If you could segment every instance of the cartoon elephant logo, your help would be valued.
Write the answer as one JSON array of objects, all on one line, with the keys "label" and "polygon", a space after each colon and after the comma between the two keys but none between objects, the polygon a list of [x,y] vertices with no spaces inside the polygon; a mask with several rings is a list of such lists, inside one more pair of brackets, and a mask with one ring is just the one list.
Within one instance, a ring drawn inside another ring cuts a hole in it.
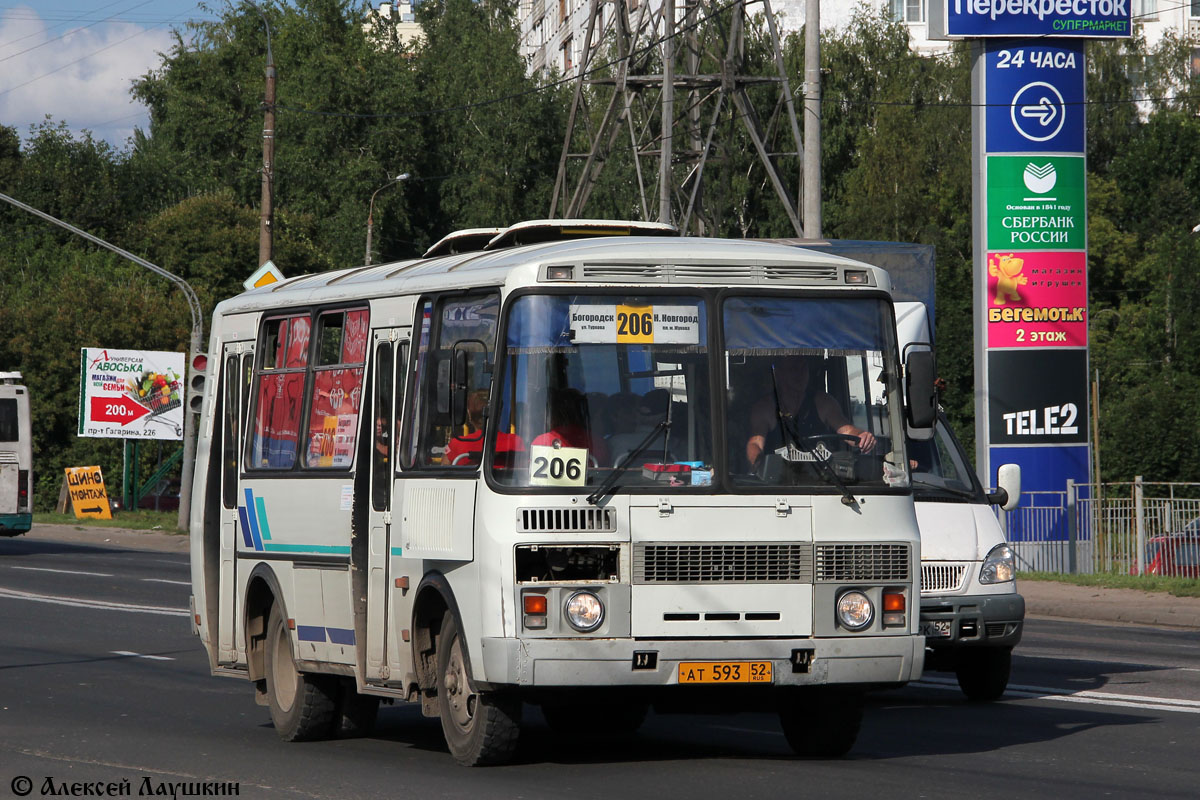
[{"label": "cartoon elephant logo", "polygon": [[1028,277],[1022,274],[1024,259],[1015,257],[1013,254],[1001,255],[997,258],[989,258],[988,267],[989,275],[997,278],[997,284],[993,301],[995,305],[1005,305],[1007,301],[1020,302],[1021,297],[1017,287],[1028,284]]}]

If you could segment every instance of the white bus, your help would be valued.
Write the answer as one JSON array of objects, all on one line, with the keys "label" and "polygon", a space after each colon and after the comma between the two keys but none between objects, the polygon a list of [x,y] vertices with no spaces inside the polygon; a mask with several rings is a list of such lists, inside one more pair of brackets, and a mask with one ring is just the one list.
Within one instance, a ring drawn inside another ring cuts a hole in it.
[{"label": "white bus", "polygon": [[0,372],[0,536],[15,536],[29,531],[32,524],[32,457],[29,395],[19,372]]},{"label": "white bus", "polygon": [[[647,711],[769,710],[778,712],[787,741],[801,755],[840,756],[854,744],[869,688],[901,685],[921,674],[925,644],[917,629],[920,551],[903,431],[933,424],[932,354],[914,353],[901,365],[887,273],[854,261],[780,245],[669,236],[666,225],[558,221],[501,230],[480,250],[290,279],[222,302],[214,313],[191,517],[193,619],[214,673],[249,679],[284,740],[314,739],[371,726],[380,699],[419,702],[425,715],[440,718],[450,753],[464,765],[501,763],[513,753],[525,704],[539,704],[549,725],[571,738],[636,730]],[[790,395],[798,360],[820,391],[817,412]]]}]

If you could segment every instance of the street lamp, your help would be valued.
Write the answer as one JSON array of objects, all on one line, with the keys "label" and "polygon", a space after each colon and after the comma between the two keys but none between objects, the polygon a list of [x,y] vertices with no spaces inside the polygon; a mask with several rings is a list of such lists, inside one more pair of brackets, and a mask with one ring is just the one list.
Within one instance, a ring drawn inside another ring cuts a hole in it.
[{"label": "street lamp", "polygon": [[406,172],[398,175],[374,191],[370,199],[366,233],[365,264],[369,266],[373,263],[372,233],[373,231],[373,208],[376,196],[384,189],[406,180],[411,176]]}]

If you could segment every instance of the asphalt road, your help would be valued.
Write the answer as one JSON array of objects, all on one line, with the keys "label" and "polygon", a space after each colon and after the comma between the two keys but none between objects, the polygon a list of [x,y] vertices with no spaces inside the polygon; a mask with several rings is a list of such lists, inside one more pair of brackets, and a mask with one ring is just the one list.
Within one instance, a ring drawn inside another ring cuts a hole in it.
[{"label": "asphalt road", "polygon": [[515,765],[474,771],[455,766],[445,750],[437,721],[424,719],[414,706],[384,707],[377,732],[369,738],[291,745],[277,739],[265,709],[254,705],[249,683],[209,676],[202,650],[188,628],[186,555],[0,538],[0,798],[30,788],[30,797],[69,794],[74,783],[117,796],[172,796],[236,789],[243,798],[392,798],[400,796],[561,798],[932,797],[1195,797],[1200,791],[1200,632],[1033,620],[1016,655],[1011,689],[1001,703],[966,704],[949,674],[932,673],[906,689],[873,695],[856,749],[843,761],[806,761],[793,758],[772,715],[651,716],[636,738],[603,748],[553,736],[532,707]]}]

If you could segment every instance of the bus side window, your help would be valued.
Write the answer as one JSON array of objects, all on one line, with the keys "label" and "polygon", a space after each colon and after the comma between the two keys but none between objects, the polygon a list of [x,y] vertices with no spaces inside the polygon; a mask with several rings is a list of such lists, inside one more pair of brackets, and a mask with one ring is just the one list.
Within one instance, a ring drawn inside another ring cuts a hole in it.
[{"label": "bus side window", "polygon": [[311,322],[305,314],[266,320],[261,338],[260,365],[254,377],[255,411],[249,456],[245,464],[252,469],[291,469],[295,463],[303,405]]},{"label": "bus side window", "polygon": [[360,410],[363,398],[363,381],[369,330],[368,311],[364,309],[327,311],[318,317],[310,412],[306,431],[304,467],[349,469],[353,463]]},{"label": "bus side window", "polygon": [[392,421],[393,413],[392,407],[394,383],[392,379],[393,363],[392,346],[390,342],[382,342],[377,346],[374,356],[374,391],[372,409],[374,415],[372,457],[372,486],[371,493],[373,510],[382,511],[387,508],[388,490],[392,475],[392,451],[395,441],[395,426]]},{"label": "bus side window", "polygon": [[[487,405],[492,373],[486,368],[494,352],[499,306],[499,295],[490,293],[485,295],[455,296],[446,298],[437,303],[437,314],[431,313],[432,301],[424,301],[417,356],[414,362],[414,401],[411,415],[413,444],[406,452],[410,459],[405,465],[417,467],[478,466],[482,456],[483,428],[483,410]],[[457,419],[450,384],[451,376],[456,383],[455,390],[461,393],[460,409],[465,410],[466,419]]]}]

